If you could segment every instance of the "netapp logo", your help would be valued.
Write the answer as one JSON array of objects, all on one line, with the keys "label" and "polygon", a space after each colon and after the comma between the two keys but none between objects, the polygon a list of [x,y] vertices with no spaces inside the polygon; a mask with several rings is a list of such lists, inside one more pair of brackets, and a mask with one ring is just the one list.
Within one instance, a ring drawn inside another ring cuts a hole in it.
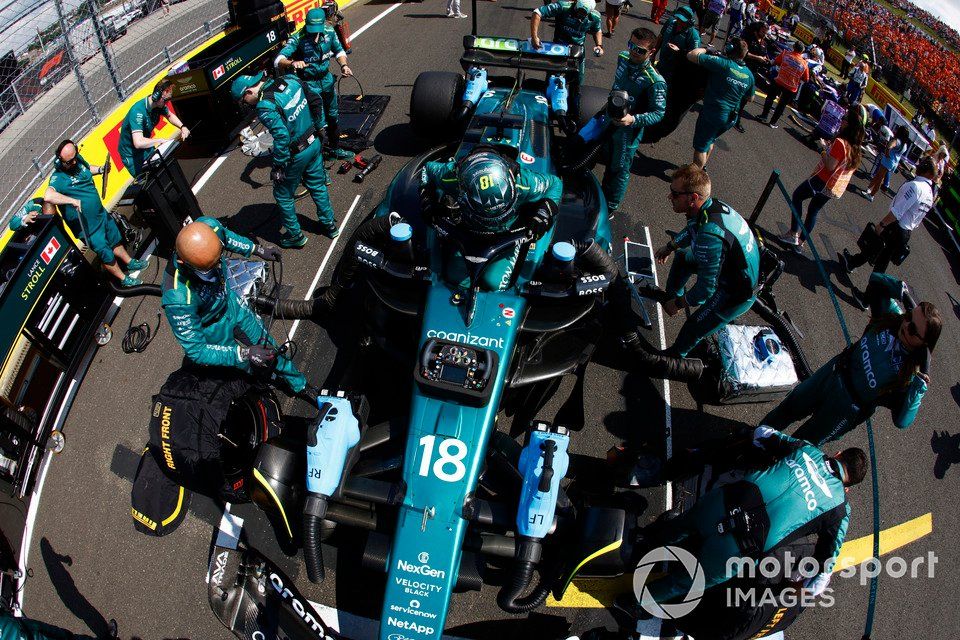
[{"label": "netapp logo", "polygon": [[389,616],[388,617],[387,621],[389,625],[417,633],[423,635],[433,635],[435,630],[434,628],[426,625],[419,624],[415,622],[400,619]]},{"label": "netapp logo", "polygon": [[415,565],[400,559],[397,564],[398,569],[405,572],[423,576],[436,578],[445,579],[445,571],[433,569],[428,564]]},{"label": "netapp logo", "polygon": [[485,336],[478,336],[467,333],[448,332],[440,330],[428,330],[427,335],[428,338],[435,338],[457,342],[467,345],[472,346],[504,348],[504,338],[493,338]]}]

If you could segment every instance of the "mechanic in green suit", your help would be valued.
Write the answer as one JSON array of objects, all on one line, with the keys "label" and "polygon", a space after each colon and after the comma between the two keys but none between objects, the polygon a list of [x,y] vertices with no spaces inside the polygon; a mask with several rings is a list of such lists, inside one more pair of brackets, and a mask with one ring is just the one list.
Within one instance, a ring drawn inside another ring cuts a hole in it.
[{"label": "mechanic in green suit", "polygon": [[704,48],[695,49],[687,54],[688,60],[707,69],[709,73],[701,111],[698,118],[694,135],[694,162],[704,168],[713,149],[715,140],[735,124],[742,107],[753,98],[755,90],[755,80],[753,74],[744,62],[748,48],[746,42],[740,38],[733,38],[727,46],[725,56],[709,55]]},{"label": "mechanic in green suit", "polygon": [[[517,163],[504,157],[498,150],[490,146],[478,145],[458,161],[425,163],[421,176],[421,206],[426,217],[447,215],[455,210],[465,228],[481,236],[506,232],[518,225],[527,227],[537,240],[551,228],[563,190],[561,178],[519,167]],[[514,265],[512,259],[505,259],[500,268],[488,268],[485,273],[487,287],[500,290],[510,278]],[[465,282],[466,274],[459,261],[446,276],[452,281]]]},{"label": "mechanic in green suit", "polygon": [[307,238],[302,232],[295,208],[294,193],[301,181],[309,192],[316,206],[323,234],[332,239],[339,234],[338,226],[326,186],[327,178],[320,145],[309,111],[306,94],[299,80],[289,74],[277,80],[265,78],[263,71],[253,76],[243,75],[234,80],[230,89],[233,99],[239,103],[256,108],[260,120],[269,130],[273,137],[273,168],[271,172],[274,196],[281,213],[281,218],[284,228],[279,244],[285,248],[301,248],[307,243]]},{"label": "mechanic in green suit", "polygon": [[656,68],[667,83],[667,98],[665,114],[662,120],[644,131],[643,142],[654,143],[673,133],[692,106],[699,98],[702,92],[702,88],[695,78],[697,69],[686,58],[687,53],[701,46],[700,34],[695,22],[694,11],[688,6],[681,6],[673,14],[661,31],[658,41]]},{"label": "mechanic in green suit", "polygon": [[44,195],[44,201],[61,207],[64,211],[64,218],[74,231],[79,225],[81,239],[98,255],[105,269],[125,287],[141,284],[140,280],[123,272],[118,260],[130,271],[140,271],[148,266],[149,260],[132,259],[122,244],[122,236],[116,224],[102,204],[99,192],[93,181],[93,176],[103,174],[103,167],[91,166],[79,153],[76,144],[70,140],[63,140],[58,147],[54,162],[54,170]]},{"label": "mechanic in green suit", "polygon": [[628,187],[632,162],[640,143],[645,127],[656,124],[663,118],[666,106],[666,83],[650,62],[655,52],[656,35],[647,28],[633,29],[628,43],[629,51],[619,54],[612,91],[624,90],[630,97],[632,104],[627,114],[622,119],[611,122],[616,128],[609,142],[609,157],[602,185],[611,215],[619,208]]},{"label": "mechanic in green suit", "polygon": [[[680,250],[671,266],[666,283],[666,294],[674,297],[662,304],[666,314],[676,316],[682,308],[698,306],[684,324],[668,354],[684,357],[700,342],[750,309],[754,302],[759,273],[759,249],[753,233],[742,216],[726,204],[711,196],[711,181],[706,172],[695,163],[679,168],[673,175],[669,195],[674,212],[686,214],[687,224],[668,244],[656,251],[657,264],[665,264],[674,251]],[[694,273],[697,277],[695,285],[686,290],[687,282]]]},{"label": "mechanic in green suit", "polygon": [[[828,458],[815,446],[761,425],[753,433],[753,452],[746,453],[757,461],[738,471],[739,479],[714,487],[697,500],[693,507],[672,519],[661,519],[642,530],[642,551],[668,545],[682,548],[694,555],[703,571],[706,590],[737,576],[728,572],[730,559],[751,558],[755,561],[808,536],[817,536],[811,559],[816,561],[816,575],[804,579],[803,588],[818,596],[827,586],[848,528],[850,511],[844,490],[861,482],[867,471],[867,457],[861,449],[850,448]],[[648,581],[642,595],[649,607],[651,599],[660,605],[687,594],[692,587],[692,579],[680,563],[670,562],[665,578]]]},{"label": "mechanic in green suit", "polygon": [[307,12],[303,33],[294,33],[286,42],[275,60],[276,66],[281,72],[296,73],[305,89],[310,110],[317,132],[326,129],[329,151],[324,151],[327,155],[340,159],[353,158],[352,153],[340,147],[338,98],[336,92],[336,78],[330,70],[330,58],[337,61],[344,76],[352,76],[352,71],[347,64],[347,56],[334,29],[327,22],[327,8],[335,14],[337,4],[325,1],[323,8],[314,8]]},{"label": "mechanic in green suit", "polygon": [[171,99],[174,85],[170,79],[163,79],[156,84],[151,95],[135,103],[129,110],[122,122],[118,146],[118,152],[129,173],[135,178],[142,173],[145,162],[153,149],[169,141],[169,138],[152,138],[152,132],[163,116],[171,123],[180,129],[179,136],[181,140],[186,140],[190,133],[177,116],[170,111],[167,105]]},{"label": "mechanic in green suit", "polygon": [[[42,198],[33,198],[22,206],[13,216],[9,224],[11,230],[16,231],[35,222],[40,215],[53,215],[55,211],[53,206],[48,204],[46,206]],[[79,230],[74,234],[79,236]]]},{"label": "mechanic in green suit", "polygon": [[278,352],[275,343],[254,312],[245,306],[226,282],[227,265],[224,250],[247,257],[254,255],[265,260],[280,260],[280,251],[274,247],[263,247],[226,229],[218,220],[204,216],[185,227],[178,233],[175,250],[168,264],[163,281],[162,305],[175,337],[184,350],[187,359],[196,365],[207,366],[233,367],[248,372],[270,372],[286,386],[288,391],[299,394],[308,386],[306,380],[287,356]]},{"label": "mechanic in green suit", "polygon": [[942,318],[935,306],[926,301],[914,306],[905,285],[899,280],[886,274],[874,273],[864,295],[870,303],[871,317],[863,336],[794,388],[788,396],[763,419],[762,423],[781,430],[797,421],[807,419],[792,435],[819,445],[838,439],[870,417],[879,405],[891,409],[894,424],[901,429],[908,428],[914,421],[930,382],[929,374],[921,371],[924,361],[934,349],[942,330]]},{"label": "mechanic in green suit", "polygon": [[[555,22],[554,42],[562,44],[584,47],[586,35],[591,35],[594,41],[593,54],[598,57],[604,54],[600,14],[595,10],[596,4],[595,0],[576,0],[568,2],[551,2],[532,11],[530,25],[531,45],[537,49],[542,48],[542,42],[538,34],[542,18],[553,18]],[[578,113],[579,97],[579,86],[583,84],[585,73],[585,62],[586,50],[580,61],[578,75],[575,81],[570,77],[570,94],[573,98],[574,113]]]}]

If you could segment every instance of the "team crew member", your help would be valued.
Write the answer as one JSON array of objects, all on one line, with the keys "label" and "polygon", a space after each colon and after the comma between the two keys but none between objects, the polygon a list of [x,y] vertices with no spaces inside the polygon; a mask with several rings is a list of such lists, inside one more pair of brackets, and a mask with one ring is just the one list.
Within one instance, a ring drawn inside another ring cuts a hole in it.
[{"label": "team crew member", "polygon": [[930,382],[929,375],[921,371],[921,365],[935,348],[942,329],[942,318],[935,306],[925,301],[901,314],[900,301],[909,309],[908,296],[903,295],[905,288],[902,282],[884,274],[873,274],[866,294],[872,309],[871,318],[860,340],[852,344],[792,390],[782,402],[763,419],[762,423],[777,429],[784,429],[794,422],[807,419],[794,433],[794,437],[807,440],[819,446],[838,439],[868,419],[880,405],[891,408],[894,424],[900,429],[906,429],[913,423]]},{"label": "team crew member", "polygon": [[673,133],[692,106],[702,94],[702,87],[698,77],[700,70],[686,59],[687,53],[701,46],[700,32],[694,23],[694,11],[688,6],[680,6],[661,31],[657,44],[658,53],[657,70],[667,83],[667,99],[665,113],[660,122],[644,130],[643,143],[654,143]]},{"label": "team crew member", "polygon": [[9,224],[9,228],[14,232],[35,222],[40,215],[52,215],[56,212],[52,204],[45,203],[42,198],[34,198],[23,205],[13,216]]},{"label": "team crew member", "polygon": [[[808,234],[812,233],[819,213],[831,199],[838,199],[845,193],[850,180],[860,164],[862,156],[862,147],[865,137],[866,109],[861,105],[856,105],[849,116],[843,118],[841,131],[828,148],[824,150],[814,174],[800,185],[792,194],[792,203],[797,215],[801,215],[804,201],[810,199],[804,225]],[[805,241],[800,235],[799,221],[791,216],[790,230],[779,238],[783,243],[793,246],[801,246]]]},{"label": "team crew member", "polygon": [[[759,252],[756,239],[746,222],[735,210],[719,200],[711,197],[711,181],[706,172],[696,164],[680,167],[673,175],[669,196],[674,212],[685,214],[687,226],[656,253],[657,264],[665,264],[674,252],[679,251],[670,269],[666,284],[666,293],[673,296],[662,305],[671,318],[687,307],[698,307],[683,325],[668,355],[684,357],[700,342],[747,311],[752,306],[759,273]],[[687,282],[696,273],[696,284],[687,290]]]},{"label": "team crew member", "polygon": [[891,175],[896,173],[903,157],[909,148],[910,144],[909,129],[904,125],[900,125],[897,129],[895,136],[888,140],[885,146],[881,147],[878,151],[870,183],[862,195],[871,203],[881,188],[885,189],[889,187]]},{"label": "team crew member", "polygon": [[[894,198],[889,211],[877,226],[877,232],[883,241],[883,247],[873,259],[874,273],[884,273],[892,260],[904,257],[912,231],[918,227],[933,205],[933,181],[936,177],[936,167],[932,158],[926,155],[917,165],[917,177],[903,184]],[[863,252],[852,255],[845,249],[838,256],[840,265],[847,273],[867,262],[872,257]]]},{"label": "team crew member", "polygon": [[[688,510],[671,519],[662,519],[643,529],[641,540],[644,550],[662,546],[679,546],[694,555],[703,571],[705,591],[736,577],[727,573],[728,561],[734,558],[760,557],[810,536],[817,536],[811,557],[816,561],[817,575],[804,579],[803,588],[817,596],[826,588],[847,531],[850,515],[845,489],[862,482],[867,469],[866,455],[861,449],[851,448],[827,457],[815,446],[761,425],[754,432],[752,442],[763,462],[732,471],[738,479],[710,489]],[[667,577],[649,583],[645,590],[659,604],[690,592],[691,577],[685,569],[674,570],[681,563],[667,563]]]},{"label": "team crew member", "polygon": [[254,255],[266,260],[279,261],[280,253],[276,247],[263,247],[228,230],[218,220],[205,216],[183,228],[177,235],[176,248],[168,264],[163,281],[162,305],[173,332],[190,362],[200,366],[233,367],[249,373],[255,369],[274,373],[293,394],[303,392],[307,386],[306,380],[289,358],[278,353],[275,343],[252,310],[243,305],[226,280],[227,266],[224,250],[247,257]]},{"label": "team crew member", "polygon": [[616,28],[618,27],[623,9],[624,0],[606,0],[605,5],[605,23],[607,31],[605,35],[612,37],[615,33]]},{"label": "team crew member", "polygon": [[627,113],[623,118],[612,123],[616,128],[610,141],[610,154],[602,183],[609,210],[613,212],[619,208],[628,186],[631,166],[645,127],[659,122],[663,117],[666,106],[666,83],[653,67],[651,61],[655,51],[656,35],[648,29],[638,28],[632,32],[628,45],[629,51],[619,54],[612,91],[625,90],[632,99],[632,113]]},{"label": "team crew member", "polygon": [[711,37],[708,45],[712,45],[715,38],[720,19],[727,9],[727,0],[709,0],[706,4],[706,11],[703,18],[701,26],[703,30],[703,36],[709,32]]},{"label": "team crew member", "polygon": [[781,52],[774,62],[778,67],[778,73],[766,99],[762,113],[758,120],[765,123],[776,99],[780,98],[769,124],[770,128],[778,128],[777,122],[785,110],[793,101],[802,83],[809,81],[810,77],[807,61],[802,54],[804,47],[802,42],[798,41],[794,43],[792,52]]},{"label": "team crew member", "polygon": [[270,131],[274,139],[272,179],[274,197],[280,210],[284,231],[278,244],[285,248],[299,248],[307,244],[307,238],[302,232],[295,208],[294,193],[302,179],[315,204],[323,235],[334,239],[339,233],[334,211],[330,202],[326,184],[327,180],[320,143],[317,139],[304,92],[299,80],[289,75],[277,80],[265,79],[262,72],[254,76],[239,76],[231,86],[232,97],[238,102],[256,108],[260,120]]},{"label": "team crew member", "polygon": [[[576,0],[572,2],[553,2],[540,7],[532,12],[530,25],[531,43],[534,48],[539,49],[543,46],[538,33],[542,18],[554,18],[555,24],[554,41],[561,44],[585,46],[586,35],[591,35],[594,41],[593,53],[597,56],[602,56],[604,52],[602,44],[601,21],[600,15],[595,10],[595,0]],[[581,58],[577,86],[583,84],[584,74],[584,59]],[[571,87],[570,93],[575,96],[576,101],[579,97],[578,87]]]},{"label": "team crew member", "polygon": [[709,55],[704,48],[699,48],[687,53],[688,60],[705,68],[709,73],[707,86],[703,101],[703,107],[698,117],[694,137],[694,162],[701,167],[705,167],[717,139],[737,122],[739,111],[753,98],[755,87],[754,75],[743,62],[748,48],[744,40],[735,37],[728,46],[729,52],[728,57]]},{"label": "team crew member", "polygon": [[129,173],[135,177],[142,173],[144,165],[150,154],[149,150],[156,148],[171,140],[171,138],[153,138],[153,131],[162,117],[179,129],[179,138],[185,141],[190,134],[189,129],[183,125],[178,116],[169,110],[168,104],[172,96],[173,84],[172,80],[162,80],[155,85],[151,95],[135,103],[129,110],[122,123],[118,145],[118,152]]},{"label": "team crew member", "polygon": [[538,239],[551,227],[562,193],[563,186],[560,178],[524,168],[505,158],[494,148],[481,145],[474,148],[460,160],[444,162],[433,161],[425,163],[421,176],[421,187],[424,199],[424,209],[435,209],[437,204],[446,199],[456,202],[461,218],[468,229],[481,233],[496,233],[509,230],[519,219]]},{"label": "team crew member", "polygon": [[352,76],[352,71],[347,64],[347,56],[334,29],[326,20],[328,10],[332,17],[336,12],[336,3],[328,0],[321,8],[314,8],[307,12],[303,35],[298,32],[293,34],[284,45],[276,59],[276,65],[282,71],[296,73],[306,93],[311,115],[317,132],[325,129],[330,156],[341,159],[354,157],[352,153],[340,147],[338,98],[336,92],[336,78],[330,70],[330,58],[336,59],[344,76]]},{"label": "team crew member", "polygon": [[845,89],[845,96],[849,104],[855,104],[860,102],[862,95],[868,84],[870,73],[870,67],[867,54],[863,54],[863,60],[850,71],[850,78]]},{"label": "team crew member", "polygon": [[743,30],[746,5],[745,0],[731,0],[729,4],[729,20],[727,36],[727,40],[732,37],[739,37]]},{"label": "team crew member", "polygon": [[105,269],[125,287],[141,284],[140,280],[123,272],[118,260],[130,271],[140,271],[148,266],[148,260],[132,259],[122,244],[122,236],[116,224],[102,204],[99,192],[93,181],[93,176],[103,174],[103,166],[92,166],[79,154],[76,143],[65,139],[58,147],[54,163],[54,171],[43,197],[45,202],[65,208],[64,218],[73,227],[79,225],[82,239],[98,255]]},{"label": "team crew member", "polygon": [[660,24],[662,18],[666,11],[668,2],[665,0],[652,0],[651,15],[651,21],[655,24]]}]

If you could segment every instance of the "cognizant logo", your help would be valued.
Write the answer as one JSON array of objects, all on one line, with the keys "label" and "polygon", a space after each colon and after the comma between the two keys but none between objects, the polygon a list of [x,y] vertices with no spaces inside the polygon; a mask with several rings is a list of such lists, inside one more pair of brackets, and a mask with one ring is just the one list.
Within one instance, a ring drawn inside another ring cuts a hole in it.
[{"label": "cognizant logo", "polygon": [[434,338],[456,342],[471,346],[504,348],[504,338],[494,338],[483,336],[478,336],[468,333],[449,332],[440,330],[428,330],[427,335],[428,338]]}]

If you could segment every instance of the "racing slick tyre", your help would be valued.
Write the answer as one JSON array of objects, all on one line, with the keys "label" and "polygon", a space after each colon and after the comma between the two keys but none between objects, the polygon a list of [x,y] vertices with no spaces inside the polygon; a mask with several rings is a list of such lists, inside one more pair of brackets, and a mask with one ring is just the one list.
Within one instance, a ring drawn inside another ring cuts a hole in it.
[{"label": "racing slick tyre", "polygon": [[577,122],[578,130],[585,126],[588,121],[600,111],[606,108],[607,103],[610,91],[599,87],[588,85],[584,85],[580,87],[580,108]]},{"label": "racing slick tyre", "polygon": [[449,133],[455,124],[452,119],[455,108],[463,94],[464,86],[464,79],[461,75],[450,72],[423,72],[418,75],[411,93],[410,106],[410,118],[413,129],[419,136],[430,139],[439,138]]}]

